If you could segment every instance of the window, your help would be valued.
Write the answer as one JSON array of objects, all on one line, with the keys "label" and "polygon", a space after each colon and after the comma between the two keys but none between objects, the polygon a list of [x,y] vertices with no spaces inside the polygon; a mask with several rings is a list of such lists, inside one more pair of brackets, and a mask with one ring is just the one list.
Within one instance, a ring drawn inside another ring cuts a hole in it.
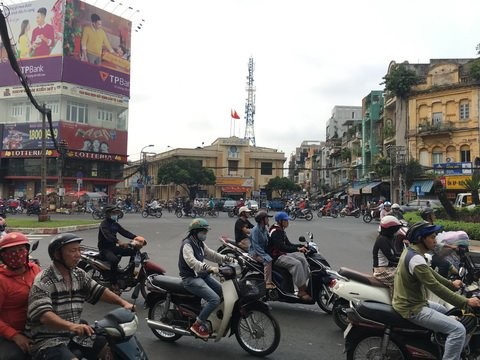
[{"label": "window", "polygon": [[463,162],[469,162],[471,161],[471,157],[470,150],[469,146],[465,145],[460,147],[460,161]]},{"label": "window", "polygon": [[67,105],[67,113],[66,117],[67,121],[69,121],[81,123],[88,123],[88,107],[86,104],[74,103],[70,103],[70,101]]},{"label": "window", "polygon": [[436,164],[444,162],[443,161],[443,155],[442,150],[438,147],[437,147],[433,149],[432,154],[432,164]]},{"label": "window", "polygon": [[469,105],[468,101],[462,101],[459,106],[459,116],[460,120],[468,120],[469,118]]},{"label": "window", "polygon": [[236,175],[236,174],[238,171],[238,165],[239,161],[233,160],[228,160],[228,174],[231,175]]},{"label": "window", "polygon": [[113,113],[114,112],[103,109],[98,109],[97,118],[98,120],[103,121],[107,121],[112,122],[113,120]]},{"label": "window", "polygon": [[24,105],[22,104],[14,104],[11,106],[10,115],[15,118],[19,118],[23,117],[24,111]]},{"label": "window", "polygon": [[432,125],[436,125],[441,123],[443,119],[443,114],[440,112],[436,112],[432,113]]},{"label": "window", "polygon": [[270,162],[262,162],[261,165],[261,175],[272,175],[272,163]]}]

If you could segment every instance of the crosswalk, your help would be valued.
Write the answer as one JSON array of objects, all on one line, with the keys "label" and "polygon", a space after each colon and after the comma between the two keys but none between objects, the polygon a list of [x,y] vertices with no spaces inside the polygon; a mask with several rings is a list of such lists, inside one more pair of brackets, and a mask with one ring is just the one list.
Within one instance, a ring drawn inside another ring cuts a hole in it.
[{"label": "crosswalk", "polygon": [[34,233],[30,234],[26,234],[26,235],[30,242],[33,242],[37,240],[42,241],[42,239],[47,240],[52,237],[52,234],[37,234]]}]

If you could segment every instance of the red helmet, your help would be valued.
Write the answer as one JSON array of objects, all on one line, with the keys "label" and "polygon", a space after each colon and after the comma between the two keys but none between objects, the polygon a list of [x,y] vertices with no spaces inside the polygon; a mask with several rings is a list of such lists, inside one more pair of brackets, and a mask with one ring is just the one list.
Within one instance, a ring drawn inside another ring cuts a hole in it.
[{"label": "red helmet", "polygon": [[27,237],[27,236],[20,232],[11,232],[2,237],[0,241],[0,251],[7,248],[12,247],[19,245],[26,245],[29,250],[30,246],[29,241]]}]

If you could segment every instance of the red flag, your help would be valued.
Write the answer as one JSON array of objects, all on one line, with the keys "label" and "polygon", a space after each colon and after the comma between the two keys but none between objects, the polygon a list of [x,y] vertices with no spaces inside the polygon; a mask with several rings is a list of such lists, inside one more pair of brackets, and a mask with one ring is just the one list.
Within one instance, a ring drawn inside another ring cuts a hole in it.
[{"label": "red flag", "polygon": [[231,110],[231,117],[235,119],[240,119],[240,117],[236,111],[237,110]]}]

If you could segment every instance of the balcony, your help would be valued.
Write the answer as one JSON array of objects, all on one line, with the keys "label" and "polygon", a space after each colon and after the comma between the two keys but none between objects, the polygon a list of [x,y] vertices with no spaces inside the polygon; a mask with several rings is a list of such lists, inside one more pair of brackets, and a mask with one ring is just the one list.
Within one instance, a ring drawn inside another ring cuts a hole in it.
[{"label": "balcony", "polygon": [[422,137],[432,136],[451,135],[451,134],[455,128],[452,121],[446,121],[444,122],[440,122],[435,124],[427,123],[429,122],[424,122],[418,125],[418,135]]}]

